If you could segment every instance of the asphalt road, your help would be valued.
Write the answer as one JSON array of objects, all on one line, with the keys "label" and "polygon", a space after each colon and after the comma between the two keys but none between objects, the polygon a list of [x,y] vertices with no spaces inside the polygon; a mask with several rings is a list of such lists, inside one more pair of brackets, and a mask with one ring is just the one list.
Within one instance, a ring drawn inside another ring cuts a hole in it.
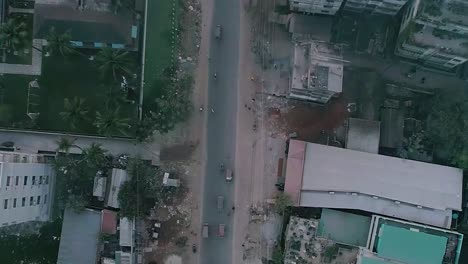
[{"label": "asphalt road", "polygon": [[[227,168],[234,168],[235,144],[238,69],[240,18],[240,0],[215,0],[211,34],[209,72],[209,104],[205,111],[210,111],[208,117],[207,139],[206,143],[207,153],[207,158],[205,172],[203,204],[203,223],[209,223],[209,238],[203,239],[201,250],[201,264],[231,264],[232,252],[232,241],[233,237],[232,230],[232,212],[234,188],[234,182],[236,178],[235,169],[233,182],[227,183],[219,165],[223,162]],[[224,195],[224,209],[220,212],[217,208],[217,195]],[[214,36],[215,27],[219,24],[222,28],[222,38],[218,41]],[[220,223],[226,225],[224,238],[218,237],[218,227]],[[213,76],[216,71],[217,79]]]}]

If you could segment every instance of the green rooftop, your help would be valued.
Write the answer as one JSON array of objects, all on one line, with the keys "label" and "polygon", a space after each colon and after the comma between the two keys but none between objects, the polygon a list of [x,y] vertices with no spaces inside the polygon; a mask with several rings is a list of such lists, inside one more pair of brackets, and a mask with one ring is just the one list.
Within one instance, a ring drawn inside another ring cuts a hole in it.
[{"label": "green rooftop", "polygon": [[328,209],[323,209],[316,235],[320,237],[328,238],[337,242],[349,245],[365,247],[367,242],[371,219],[369,217]]},{"label": "green rooftop", "polygon": [[365,257],[361,257],[361,259],[360,264],[392,264],[392,263],[382,259],[372,258]]},{"label": "green rooftop", "polygon": [[[409,264],[441,264],[446,251],[447,238],[445,237],[414,231],[407,229],[383,224],[380,228],[379,237],[377,241],[377,252],[378,256],[403,262]],[[375,264],[371,262],[365,264]]]}]

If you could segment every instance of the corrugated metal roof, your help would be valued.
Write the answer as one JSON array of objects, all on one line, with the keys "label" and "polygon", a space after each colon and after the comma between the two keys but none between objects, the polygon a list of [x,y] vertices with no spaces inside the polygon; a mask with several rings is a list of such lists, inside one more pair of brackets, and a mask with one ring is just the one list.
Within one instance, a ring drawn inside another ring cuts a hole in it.
[{"label": "corrugated metal roof", "polygon": [[348,149],[367,152],[370,153],[378,154],[379,147],[380,133],[380,122],[371,120],[367,120],[354,118],[348,118],[348,132],[346,138],[346,148]]},{"label": "corrugated metal roof", "polygon": [[106,205],[109,207],[115,208],[119,208],[118,197],[118,193],[122,184],[128,179],[128,175],[126,170],[117,169],[113,168],[115,169],[112,169],[112,173],[110,185],[108,194],[106,198]]},{"label": "corrugated metal roof", "polygon": [[101,212],[87,209],[81,212],[77,212],[67,208],[64,214],[60,244],[58,254],[57,264],[94,264],[97,260],[97,248],[101,223]]},{"label": "corrugated metal roof", "polygon": [[[447,228],[450,227],[452,210],[461,210],[462,186],[462,170],[455,168],[380,155],[322,145],[307,143],[305,152],[303,176],[298,178],[301,168],[297,158],[288,157],[288,167],[292,164],[292,168],[288,168],[286,175],[285,191],[294,198],[300,193],[299,205],[309,207],[345,208],[362,210]],[[294,139],[290,142],[290,153],[295,153],[293,149],[297,144]],[[302,180],[301,186],[296,185]]]},{"label": "corrugated metal roof", "polygon": [[120,246],[128,247],[132,247],[133,245],[133,240],[134,222],[125,217],[124,218],[120,218],[119,233],[119,242]]}]

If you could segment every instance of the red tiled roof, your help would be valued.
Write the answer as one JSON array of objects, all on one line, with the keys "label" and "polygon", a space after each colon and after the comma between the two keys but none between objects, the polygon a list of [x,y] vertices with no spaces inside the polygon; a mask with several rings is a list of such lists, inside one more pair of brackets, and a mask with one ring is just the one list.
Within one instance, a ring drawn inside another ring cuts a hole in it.
[{"label": "red tiled roof", "polygon": [[102,210],[101,233],[102,232],[108,234],[116,234],[117,220],[117,216],[115,212],[108,210]]}]

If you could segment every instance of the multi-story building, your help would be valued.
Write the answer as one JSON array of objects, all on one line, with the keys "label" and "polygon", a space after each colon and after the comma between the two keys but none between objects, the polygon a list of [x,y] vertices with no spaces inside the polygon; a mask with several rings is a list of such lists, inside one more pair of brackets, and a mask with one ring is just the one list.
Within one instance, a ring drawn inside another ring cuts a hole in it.
[{"label": "multi-story building", "polygon": [[406,4],[408,0],[347,0],[344,6],[343,10],[361,13],[379,14],[390,15],[396,15],[402,8]]},{"label": "multi-story building", "polygon": [[456,73],[468,60],[468,11],[468,1],[464,0],[453,0],[431,1],[423,2],[419,0],[414,0],[404,13],[397,44],[395,54],[404,58],[410,59],[422,65],[448,72]]},{"label": "multi-story building", "polygon": [[46,157],[36,154],[29,154],[13,152],[0,152],[0,227],[12,225],[32,221],[48,221],[51,213],[51,202],[53,197],[52,193],[54,180],[54,173],[51,164],[48,164]]},{"label": "multi-story building", "polygon": [[335,97],[342,93],[343,71],[343,62],[341,54],[341,49],[337,46],[325,42],[311,41],[310,42],[298,43],[294,46],[293,68],[291,77],[290,88],[288,97],[293,99],[307,101],[324,104],[328,102],[332,97]]},{"label": "multi-story building", "polygon": [[338,11],[342,4],[344,0],[290,0],[290,10],[296,12],[300,12],[308,14],[319,14],[334,15]]}]

